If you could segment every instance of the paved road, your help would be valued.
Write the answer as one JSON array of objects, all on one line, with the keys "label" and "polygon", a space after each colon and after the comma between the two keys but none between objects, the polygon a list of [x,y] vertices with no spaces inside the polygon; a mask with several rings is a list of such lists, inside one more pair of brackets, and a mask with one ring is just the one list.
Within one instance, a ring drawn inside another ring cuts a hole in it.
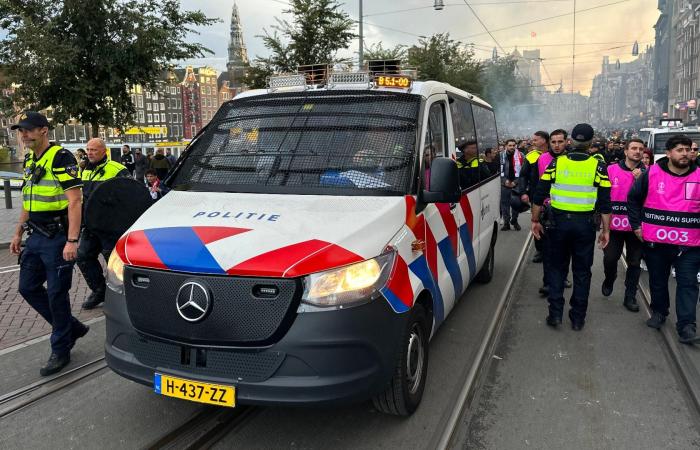
[{"label": "paved road", "polygon": [[[9,249],[0,247],[0,351],[50,333],[50,327],[22,298],[18,293],[19,271],[17,265],[17,257],[9,254]],[[73,315],[83,321],[87,321],[102,315],[101,307],[90,311],[82,310],[80,306],[89,294],[89,290],[79,270],[75,266],[74,271],[72,288],[70,293]]]},{"label": "paved road", "polygon": [[[431,345],[429,375],[423,402],[416,414],[408,419],[391,417],[375,412],[369,403],[349,407],[330,409],[306,409],[260,408],[254,417],[220,444],[219,448],[328,448],[424,448],[428,446],[440,424],[450,413],[448,407],[459,391],[462,374],[472,361],[495,309],[504,284],[514,267],[514,257],[525,241],[526,232],[511,232],[500,235],[497,250],[496,276],[490,285],[472,285],[435,337]],[[10,448],[137,448],[145,446],[176,425],[185,422],[199,407],[195,404],[157,396],[148,388],[128,381],[108,371],[78,385],[66,389],[0,421],[0,434],[4,445]],[[36,380],[38,356],[44,351],[45,344],[30,346],[0,357],[0,374],[12,373],[10,377],[0,377],[0,394]],[[80,341],[74,352],[75,365],[88,360],[103,351],[99,333],[103,333],[102,322],[94,325],[88,340]]]},{"label": "paved road", "polygon": [[661,335],[643,324],[647,317],[644,313],[631,313],[622,308],[623,276],[621,267],[615,294],[606,300],[599,291],[602,281],[602,252],[597,251],[586,326],[582,332],[573,332],[566,316],[562,327],[556,331],[543,324],[547,312],[546,301],[538,296],[537,286],[527,280],[540,280],[541,267],[528,266],[521,281],[517,301],[514,305],[496,352],[489,375],[469,427],[468,449],[560,449],[564,448],[599,449],[684,449],[700,448],[700,436],[697,413],[690,405],[666,354]]}]

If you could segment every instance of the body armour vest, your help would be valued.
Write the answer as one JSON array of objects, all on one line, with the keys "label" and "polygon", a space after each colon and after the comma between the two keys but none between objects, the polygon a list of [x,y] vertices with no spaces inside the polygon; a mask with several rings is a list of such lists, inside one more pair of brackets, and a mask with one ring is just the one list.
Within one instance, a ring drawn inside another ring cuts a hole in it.
[{"label": "body armour vest", "polygon": [[643,206],[642,233],[645,241],[694,247],[700,247],[700,171],[696,170],[686,176],[680,177],[671,175],[656,165],[652,165],[648,173],[648,192]]},{"label": "body armour vest", "polygon": [[627,202],[627,196],[635,180],[632,171],[623,169],[619,164],[615,164],[608,167],[608,175],[612,185],[610,194],[612,205],[612,211],[610,229],[616,231],[632,231],[628,217]]}]

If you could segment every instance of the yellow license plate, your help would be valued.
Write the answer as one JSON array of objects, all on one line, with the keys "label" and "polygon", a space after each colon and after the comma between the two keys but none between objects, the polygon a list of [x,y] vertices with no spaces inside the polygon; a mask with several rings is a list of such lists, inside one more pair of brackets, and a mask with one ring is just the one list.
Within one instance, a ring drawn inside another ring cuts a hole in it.
[{"label": "yellow license plate", "polygon": [[154,373],[154,391],[159,394],[171,397],[192,401],[208,404],[230,407],[235,407],[235,387],[201,382]]}]

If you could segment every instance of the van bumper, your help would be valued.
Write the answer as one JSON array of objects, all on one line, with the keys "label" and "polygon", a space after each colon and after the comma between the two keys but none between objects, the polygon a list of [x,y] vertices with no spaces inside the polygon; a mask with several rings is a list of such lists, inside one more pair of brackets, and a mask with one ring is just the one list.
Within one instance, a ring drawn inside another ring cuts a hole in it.
[{"label": "van bumper", "polygon": [[166,340],[138,333],[129,319],[124,296],[108,289],[104,310],[107,332],[105,351],[107,365],[117,374],[142,384],[153,387],[155,372],[193,380],[235,386],[238,404],[279,405],[318,405],[361,402],[383,391],[392,378],[408,315],[395,313],[384,298],[380,297],[363,305],[342,310],[299,313],[285,336],[270,347],[241,348],[189,345],[184,337],[181,341]]}]

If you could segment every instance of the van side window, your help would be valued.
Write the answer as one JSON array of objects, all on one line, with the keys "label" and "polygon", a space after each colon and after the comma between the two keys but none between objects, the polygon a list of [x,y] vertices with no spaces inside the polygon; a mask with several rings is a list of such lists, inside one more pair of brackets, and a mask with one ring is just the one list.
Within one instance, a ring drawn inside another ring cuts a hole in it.
[{"label": "van side window", "polygon": [[[498,153],[498,139],[496,121],[493,111],[487,109],[477,105],[473,105],[474,119],[476,127],[479,157],[483,159],[486,151],[490,148],[493,155]],[[485,170],[481,172],[481,180],[487,178],[491,175],[489,171]]]},{"label": "van side window", "polygon": [[482,155],[487,148],[498,148],[498,141],[495,117],[493,112],[477,105],[473,105],[474,119],[476,126],[477,137],[479,154]]},{"label": "van side window", "polygon": [[476,133],[474,125],[474,121],[471,104],[467,101],[454,97],[456,98],[450,98],[451,104],[450,102],[455,142],[455,148],[467,142],[476,141]]},{"label": "van side window", "polygon": [[445,122],[445,105],[441,101],[432,105],[429,112],[424,145],[421,173],[421,185],[422,189],[429,189],[430,167],[432,160],[436,157],[446,156],[446,140],[447,136]]}]

